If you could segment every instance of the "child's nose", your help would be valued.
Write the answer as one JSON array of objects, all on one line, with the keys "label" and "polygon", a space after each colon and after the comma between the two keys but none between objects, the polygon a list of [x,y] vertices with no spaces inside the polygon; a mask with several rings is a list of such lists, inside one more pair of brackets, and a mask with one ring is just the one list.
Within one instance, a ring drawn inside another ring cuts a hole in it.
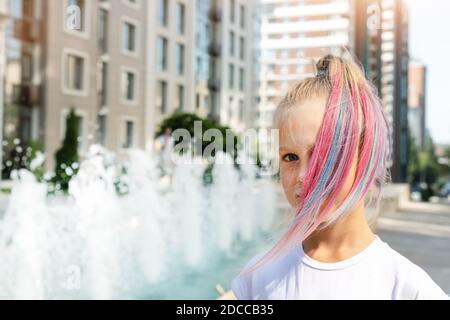
[{"label": "child's nose", "polygon": [[306,166],[302,164],[299,169],[297,175],[297,182],[301,183],[302,185],[304,180],[305,179],[306,171]]}]

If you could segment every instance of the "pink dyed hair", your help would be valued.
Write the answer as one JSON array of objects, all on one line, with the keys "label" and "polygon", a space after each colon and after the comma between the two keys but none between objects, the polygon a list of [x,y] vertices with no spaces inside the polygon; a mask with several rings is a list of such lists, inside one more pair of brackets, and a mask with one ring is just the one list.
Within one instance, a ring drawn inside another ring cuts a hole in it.
[{"label": "pink dyed hair", "polygon": [[[243,273],[251,272],[295,246],[299,245],[320,226],[321,230],[341,218],[369,194],[370,188],[375,187],[377,191],[372,199],[378,207],[382,187],[389,177],[388,165],[391,155],[391,137],[390,128],[375,88],[365,77],[361,68],[351,59],[345,59],[328,54],[317,62],[317,76],[306,79],[288,91],[279,104],[275,113],[275,127],[279,128],[288,111],[307,98],[326,95],[328,98],[324,116],[307,169],[299,206],[292,223],[280,240],[254,264],[245,269]],[[355,178],[348,194],[335,210],[331,211],[336,202],[338,196],[351,171],[352,162],[356,155],[358,160],[355,174]]]}]

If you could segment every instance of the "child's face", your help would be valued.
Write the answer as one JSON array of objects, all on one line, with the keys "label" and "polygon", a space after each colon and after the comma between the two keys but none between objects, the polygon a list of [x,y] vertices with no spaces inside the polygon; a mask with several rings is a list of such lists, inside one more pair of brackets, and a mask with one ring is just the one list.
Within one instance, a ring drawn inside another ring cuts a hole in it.
[{"label": "child's face", "polygon": [[[312,154],[317,134],[320,128],[326,107],[327,97],[313,97],[305,100],[298,105],[292,107],[279,126],[280,132],[280,143],[279,147],[280,167],[280,176],[283,189],[290,205],[296,209],[299,205],[299,196],[302,190],[308,163]],[[351,170],[350,175],[341,193],[337,200],[343,200],[348,192],[354,179],[355,165]]]}]

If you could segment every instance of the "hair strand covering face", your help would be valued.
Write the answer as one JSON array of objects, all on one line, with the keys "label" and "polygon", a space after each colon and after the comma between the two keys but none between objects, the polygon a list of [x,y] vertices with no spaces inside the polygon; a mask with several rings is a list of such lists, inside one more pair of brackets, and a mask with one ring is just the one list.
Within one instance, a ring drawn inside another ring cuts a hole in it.
[{"label": "hair strand covering face", "polygon": [[[344,216],[358,203],[365,198],[372,187],[377,187],[376,204],[380,201],[381,189],[388,175],[387,165],[391,156],[391,137],[389,125],[383,112],[381,103],[373,86],[366,80],[362,71],[353,61],[327,55],[317,62],[318,72],[316,78],[309,78],[288,92],[277,108],[277,113],[281,113],[299,103],[300,97],[319,95],[319,91],[328,93],[328,99],[322,123],[316,138],[315,146],[309,161],[300,201],[294,220],[283,236],[263,257],[244,272],[251,272],[290,249],[299,244],[319,227],[323,228],[335,222]],[[350,190],[345,199],[336,207],[338,196],[349,175],[355,155],[358,160],[354,180]]]}]

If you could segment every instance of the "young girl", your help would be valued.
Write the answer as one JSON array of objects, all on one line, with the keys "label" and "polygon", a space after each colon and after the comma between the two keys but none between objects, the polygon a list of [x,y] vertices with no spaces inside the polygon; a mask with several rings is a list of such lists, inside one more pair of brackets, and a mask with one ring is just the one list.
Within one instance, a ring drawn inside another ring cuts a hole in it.
[{"label": "young girl", "polygon": [[274,127],[279,129],[280,180],[287,200],[296,211],[295,218],[286,233],[271,249],[254,257],[231,283],[231,288],[237,299],[449,299],[442,289],[420,268],[394,250],[373,233],[365,217],[365,200],[369,198],[379,201],[381,189],[387,177],[387,165],[390,161],[391,133],[376,92],[357,65],[351,60],[328,55],[318,61],[316,77],[308,78],[289,91],[279,104],[275,113]]}]

